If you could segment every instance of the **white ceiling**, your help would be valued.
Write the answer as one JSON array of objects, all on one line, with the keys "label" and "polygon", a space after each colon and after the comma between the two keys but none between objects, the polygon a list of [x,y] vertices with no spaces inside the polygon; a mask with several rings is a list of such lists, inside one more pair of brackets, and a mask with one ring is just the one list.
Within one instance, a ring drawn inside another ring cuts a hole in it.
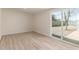
[{"label": "white ceiling", "polygon": [[40,13],[41,12],[49,9],[51,8],[17,8],[18,10],[26,12],[32,14]]}]

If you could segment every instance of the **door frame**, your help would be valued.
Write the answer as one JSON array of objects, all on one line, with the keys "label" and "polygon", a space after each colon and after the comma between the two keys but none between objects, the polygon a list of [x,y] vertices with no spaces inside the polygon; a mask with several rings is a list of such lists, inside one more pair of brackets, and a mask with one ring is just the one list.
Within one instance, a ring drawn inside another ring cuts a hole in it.
[{"label": "door frame", "polygon": [[[61,9],[62,8],[57,8],[57,10],[52,10],[50,14],[50,36],[53,37],[52,34],[53,33],[52,26],[52,16],[53,12],[60,11],[61,13],[61,18],[63,21],[64,17],[63,19],[64,14],[62,13],[64,13],[63,8]],[[63,22],[61,22],[61,28],[62,32],[61,36],[61,40],[63,40]]]}]

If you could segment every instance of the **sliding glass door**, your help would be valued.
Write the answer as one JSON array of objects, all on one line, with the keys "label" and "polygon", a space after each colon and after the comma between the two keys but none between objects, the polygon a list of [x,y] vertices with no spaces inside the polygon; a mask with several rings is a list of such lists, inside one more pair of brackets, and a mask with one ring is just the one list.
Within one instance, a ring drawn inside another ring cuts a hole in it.
[{"label": "sliding glass door", "polygon": [[63,25],[64,30],[63,31],[63,36],[64,38],[63,39],[67,41],[79,44],[79,29],[78,31],[79,27],[79,9],[77,8],[78,9],[72,8],[71,9],[67,9],[64,14],[64,22],[65,26]]},{"label": "sliding glass door", "polygon": [[61,9],[61,11],[57,11],[52,13],[52,29],[53,33],[52,31],[52,36],[57,37],[57,38],[71,42],[79,44],[79,9],[77,8],[78,9],[72,8],[64,8],[66,9]]}]

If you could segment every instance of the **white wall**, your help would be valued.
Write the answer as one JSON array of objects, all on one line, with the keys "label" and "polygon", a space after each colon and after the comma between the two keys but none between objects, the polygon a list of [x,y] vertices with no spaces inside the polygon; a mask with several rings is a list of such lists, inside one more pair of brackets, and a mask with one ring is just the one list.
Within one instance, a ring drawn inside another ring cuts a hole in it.
[{"label": "white wall", "polygon": [[19,33],[23,32],[34,31],[45,35],[50,36],[51,31],[50,27],[51,29],[52,23],[50,17],[52,10],[45,11],[34,15],[32,15],[18,11],[11,9],[2,9],[2,33],[3,35],[10,34]]},{"label": "white wall", "polygon": [[2,9],[2,33],[3,35],[10,34],[18,33],[25,32],[32,31],[32,15],[19,11],[11,9]]},{"label": "white wall", "polygon": [[34,18],[34,31],[35,31],[42,34],[49,36],[50,36],[50,33],[51,29],[50,29],[52,25],[52,23],[50,17],[52,10],[47,10],[49,11],[45,11],[41,13],[35,15]]}]

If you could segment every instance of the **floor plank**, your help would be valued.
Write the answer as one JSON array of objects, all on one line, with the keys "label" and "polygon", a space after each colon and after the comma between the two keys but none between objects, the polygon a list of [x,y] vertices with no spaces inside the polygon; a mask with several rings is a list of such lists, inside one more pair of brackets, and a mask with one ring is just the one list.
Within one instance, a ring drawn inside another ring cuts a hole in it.
[{"label": "floor plank", "polygon": [[22,33],[9,35],[2,36],[2,39],[0,41],[0,50],[78,50],[79,48],[74,46],[75,45],[64,43],[66,42],[62,42],[54,38],[50,38],[48,37],[35,32],[30,32],[26,33]]}]

